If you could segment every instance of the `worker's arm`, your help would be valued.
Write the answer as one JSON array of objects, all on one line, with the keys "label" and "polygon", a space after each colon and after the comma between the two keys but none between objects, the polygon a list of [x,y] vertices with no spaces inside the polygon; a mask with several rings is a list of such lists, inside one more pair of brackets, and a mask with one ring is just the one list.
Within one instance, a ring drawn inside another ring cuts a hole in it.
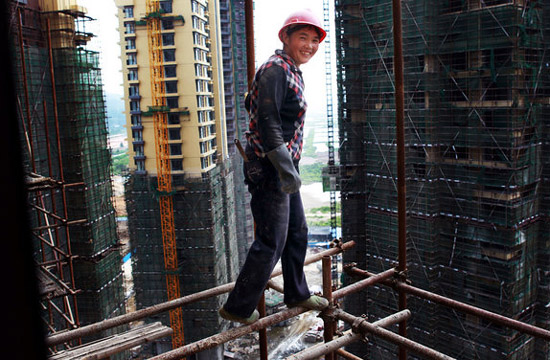
[{"label": "worker's arm", "polygon": [[258,116],[257,123],[260,138],[265,152],[268,152],[284,144],[283,136],[282,123],[280,112],[282,106],[286,95],[287,88],[285,71],[279,66],[271,66],[264,71],[258,80],[257,112]]}]

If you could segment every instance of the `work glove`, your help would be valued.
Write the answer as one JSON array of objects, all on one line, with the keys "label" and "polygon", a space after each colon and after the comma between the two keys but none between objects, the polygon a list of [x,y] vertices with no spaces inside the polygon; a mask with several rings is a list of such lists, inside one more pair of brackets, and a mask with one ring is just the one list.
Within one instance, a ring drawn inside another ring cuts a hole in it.
[{"label": "work glove", "polygon": [[283,192],[290,194],[298,192],[301,186],[301,180],[292,160],[291,156],[285,144],[283,144],[267,153],[268,158],[277,170],[282,185],[281,188]]}]

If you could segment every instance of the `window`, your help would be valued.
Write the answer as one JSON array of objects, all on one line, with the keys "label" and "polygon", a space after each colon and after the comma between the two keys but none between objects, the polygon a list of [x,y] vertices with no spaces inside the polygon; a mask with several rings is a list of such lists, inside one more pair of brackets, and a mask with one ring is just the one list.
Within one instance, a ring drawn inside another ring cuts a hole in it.
[{"label": "window", "polygon": [[203,32],[206,32],[205,25],[205,21],[195,16],[192,16],[192,25],[193,29],[199,30]]},{"label": "window", "polygon": [[175,49],[170,49],[168,50],[163,50],[163,57],[165,62],[170,62],[175,61]]},{"label": "window", "polygon": [[139,87],[136,85],[131,85],[129,88],[129,96],[139,96]]},{"label": "window", "polygon": [[143,160],[139,160],[135,159],[136,169],[139,171],[145,171],[145,161]]},{"label": "window", "polygon": [[180,124],[180,115],[176,113],[169,113],[168,116],[168,124],[173,125],[175,125]]},{"label": "window", "polygon": [[140,105],[139,101],[130,101],[130,111],[140,111]]},{"label": "window", "polygon": [[133,151],[134,149],[135,156],[144,156],[144,146],[141,144],[134,144],[133,147]]},{"label": "window", "polygon": [[161,30],[169,30],[174,29],[173,20],[171,19],[162,19],[161,22]]},{"label": "window", "polygon": [[175,44],[174,35],[174,33],[169,33],[165,34],[162,34],[162,45],[165,46],[170,46]]},{"label": "window", "polygon": [[207,51],[203,50],[204,49],[195,48],[194,51],[194,56],[196,61],[208,62],[207,61]]},{"label": "window", "polygon": [[208,82],[205,80],[196,80],[196,91],[199,92],[208,92],[209,90]]},{"label": "window", "polygon": [[141,115],[133,114],[135,115],[131,115],[131,120],[132,126],[138,126],[142,124],[141,121]]},{"label": "window", "polygon": [[197,45],[205,47],[207,46],[206,43],[206,36],[197,32],[193,32],[193,36],[194,44]]},{"label": "window", "polygon": [[192,8],[192,12],[200,15],[204,17],[206,8],[201,4],[194,0],[191,1]]},{"label": "window", "polygon": [[200,126],[198,127],[199,137],[200,138],[202,138],[207,136],[206,133],[206,127]]},{"label": "window", "polygon": [[201,108],[202,107],[208,107],[212,105],[209,105],[209,97],[205,95],[198,95],[197,98],[197,106]]},{"label": "window", "polygon": [[175,77],[176,77],[176,66],[174,65],[170,65],[168,66],[164,66],[164,75],[166,78]]},{"label": "window", "polygon": [[179,171],[183,170],[182,162],[183,161],[178,159],[176,160],[171,160],[171,170],[174,171]]},{"label": "window", "polygon": [[135,69],[130,69],[128,75],[128,79],[129,81],[138,80],[138,71]]},{"label": "window", "polygon": [[136,141],[142,141],[143,139],[143,135],[141,130],[133,130],[132,132],[132,136],[135,142]]},{"label": "window", "polygon": [[181,144],[171,144],[170,147],[170,155],[179,156],[177,155],[182,155],[182,149]]},{"label": "window", "polygon": [[168,129],[169,131],[169,140],[180,140],[181,138],[181,134],[180,129]]},{"label": "window", "polygon": [[172,109],[174,108],[178,108],[179,106],[179,104],[178,97],[167,97],[166,99],[166,103],[168,107]]},{"label": "window", "polygon": [[124,47],[128,50],[132,50],[137,48],[136,47],[135,38],[127,38],[126,41],[126,47]]},{"label": "window", "polygon": [[131,53],[129,54],[128,54],[126,62],[127,65],[137,65],[137,55],[135,53]]},{"label": "window", "polygon": [[166,13],[172,13],[172,2],[171,0],[169,1],[160,1],[159,3],[160,9],[164,11]]},{"label": "window", "polygon": [[206,72],[207,68],[205,65],[201,64],[195,64],[195,75],[198,77],[206,77]]},{"label": "window", "polygon": [[165,92],[168,93],[176,93],[178,92],[177,85],[177,81],[166,81],[165,84]]},{"label": "window", "polygon": [[123,11],[125,19],[126,18],[133,18],[134,16],[133,10],[133,6],[124,6]]},{"label": "window", "polygon": [[216,133],[216,129],[215,125],[210,125],[209,128],[209,135],[215,135]]},{"label": "window", "polygon": [[124,22],[125,30],[125,34],[134,34],[135,32],[135,23],[133,22],[126,22],[125,24]]},{"label": "window", "polygon": [[212,157],[210,156],[206,156],[208,157],[201,158],[201,167],[204,169],[210,167],[212,163]]}]

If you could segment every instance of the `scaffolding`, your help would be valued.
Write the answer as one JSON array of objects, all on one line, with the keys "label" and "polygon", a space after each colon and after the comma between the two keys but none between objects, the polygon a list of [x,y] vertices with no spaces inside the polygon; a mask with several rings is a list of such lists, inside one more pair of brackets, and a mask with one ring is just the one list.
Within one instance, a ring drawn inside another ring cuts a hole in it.
[{"label": "scaffolding", "polygon": [[[228,164],[221,164],[201,177],[189,175],[173,175],[173,199],[178,267],[176,271],[180,280],[180,289],[183,296],[225,283],[234,279],[239,269],[239,261],[235,225],[235,201],[230,190],[234,188],[232,167]],[[140,175],[133,174],[125,185],[129,227],[136,306],[139,310],[167,300],[164,278],[162,235],[158,225],[159,221],[158,202],[159,193],[156,186],[156,178],[149,175]],[[210,300],[204,303],[183,307],[183,323],[187,341],[193,341],[210,335],[226,328],[217,314],[217,309],[223,304],[224,298]],[[153,346],[144,344],[142,353],[155,354],[171,349],[171,343],[164,339],[159,341]],[[160,321],[166,325],[170,324],[165,314],[149,318],[150,322]]]},{"label": "scaffolding", "polygon": [[[332,279],[332,257],[351,250],[356,245],[352,242],[333,241],[331,248],[305,258],[305,266],[322,260],[323,284],[323,296],[330,300],[330,306],[319,314],[325,324],[324,343],[314,345],[288,357],[287,359],[317,359],[322,355],[329,359],[334,359],[338,356],[348,359],[362,359],[341,348],[355,342],[364,341],[366,333],[387,340],[424,358],[450,360],[455,358],[385,329],[412,316],[412,312],[406,309],[371,323],[363,316],[357,317],[339,308],[339,303],[342,299],[369,287],[383,285],[448,307],[455,310],[520,331],[545,341],[550,341],[550,331],[487,311],[408,285],[399,272],[392,268],[377,274],[369,273],[350,264],[344,268],[349,277],[363,278],[341,288],[335,288]],[[149,318],[176,308],[199,302],[203,302],[231,291],[235,283],[232,282],[204,290],[133,312],[67,332],[51,336],[46,339],[47,346],[51,346],[86,335],[132,322]],[[178,359],[217,347],[231,340],[256,331],[260,331],[306,312],[306,308],[296,307],[282,310],[263,317],[253,324],[235,327],[151,358],[157,360]],[[95,343],[85,344],[71,352],[65,352],[65,359],[69,359],[75,353],[98,357],[115,354],[140,341],[145,342],[154,340],[140,334],[132,335],[128,332],[119,335],[123,342],[108,338],[102,340],[102,348],[98,349]],[[343,333],[334,334],[336,322],[341,320],[348,324],[351,328]],[[276,283],[269,281],[267,286],[280,293],[283,289]],[[274,269],[272,278],[282,275],[281,267]],[[168,335],[170,329],[157,326],[156,333],[164,330],[164,336]],[[267,360],[267,353],[262,353],[259,358]]]},{"label": "scaffolding", "polygon": [[[547,160],[542,153],[548,141],[549,99],[549,26],[542,20],[548,18],[550,5],[547,1],[403,1],[403,25],[407,210],[408,277],[414,284],[464,302],[546,328],[550,325],[545,306],[549,303],[547,281],[541,274],[548,273],[548,246],[547,211],[543,202],[547,197]],[[344,260],[357,262],[376,273],[396,264],[398,228],[393,45],[391,1],[365,1],[337,1],[337,11],[340,115],[342,216],[343,236],[358,243],[357,251]],[[410,309],[422,309],[423,316],[412,318],[408,328],[412,339],[460,358],[504,359],[545,358],[549,345],[529,338],[525,335],[465,316],[425,300],[414,299]],[[382,287],[374,287],[358,297],[350,297],[346,305],[359,312],[369,311],[369,318],[384,317],[397,309],[397,297]],[[367,349],[356,349],[373,358],[395,358],[394,348],[388,342],[378,341]],[[357,305],[368,298],[368,305]]]},{"label": "scaffolding", "polygon": [[114,210],[111,199],[110,155],[107,144],[106,118],[99,65],[99,54],[83,47],[92,35],[85,31],[86,23],[91,20],[77,8],[52,12],[43,12],[36,8],[13,2],[11,12],[12,36],[14,40],[14,56],[18,113],[21,131],[20,137],[26,175],[30,216],[34,243],[34,254],[40,286],[42,317],[50,334],[84,325],[124,313],[124,298]]}]

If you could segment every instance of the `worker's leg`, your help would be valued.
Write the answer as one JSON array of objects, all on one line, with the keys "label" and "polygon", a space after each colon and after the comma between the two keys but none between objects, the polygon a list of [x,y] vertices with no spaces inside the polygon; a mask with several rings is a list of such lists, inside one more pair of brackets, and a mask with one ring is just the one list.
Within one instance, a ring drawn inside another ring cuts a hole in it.
[{"label": "worker's leg", "polygon": [[307,242],[308,230],[301,197],[300,192],[289,195],[289,225],[286,244],[281,258],[284,281],[284,302],[287,304],[292,304],[300,302],[309,298],[310,294],[303,268],[307,249]]},{"label": "worker's leg", "polygon": [[249,251],[234,288],[230,294],[224,307],[227,312],[242,317],[249,317],[256,307],[269,279],[274,267],[281,256],[284,247],[288,229],[289,219],[289,195],[280,190],[280,185],[276,176],[263,182],[259,187],[250,190],[252,194],[251,205],[252,212],[255,222],[255,239]]}]

